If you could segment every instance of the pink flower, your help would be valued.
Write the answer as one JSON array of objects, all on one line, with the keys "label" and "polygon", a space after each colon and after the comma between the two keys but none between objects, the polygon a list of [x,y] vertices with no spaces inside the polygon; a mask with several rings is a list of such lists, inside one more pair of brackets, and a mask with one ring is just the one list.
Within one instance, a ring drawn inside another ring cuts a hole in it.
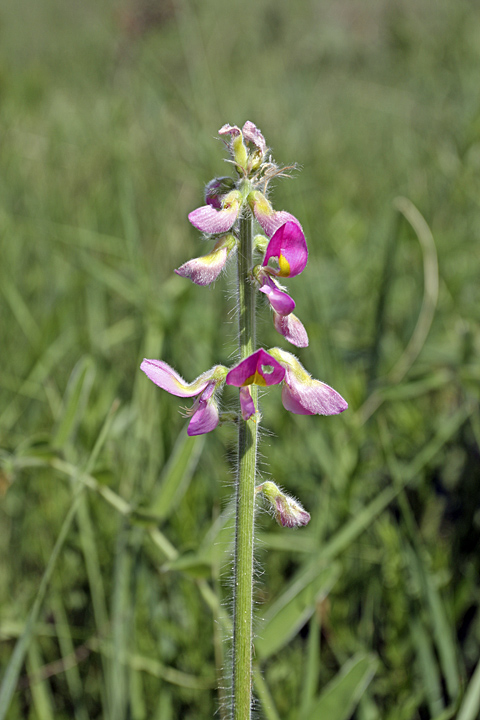
[{"label": "pink flower", "polygon": [[348,404],[339,393],[325,383],[312,378],[294,355],[279,348],[273,348],[269,352],[285,370],[285,376],[282,389],[282,402],[286,410],[296,414],[311,415],[317,414],[322,415],[331,415],[338,414],[347,409]]},{"label": "pink flower", "polygon": [[212,431],[218,425],[219,417],[217,394],[224,382],[228,370],[224,366],[218,365],[201,375],[191,383],[187,383],[177,372],[166,363],[160,360],[154,360],[144,359],[140,367],[150,380],[158,386],[173,395],[180,397],[197,397],[192,407],[185,412],[191,419],[187,431],[188,436],[200,435]]},{"label": "pink flower", "polygon": [[259,349],[242,361],[228,372],[225,380],[226,384],[235,386],[240,388],[240,406],[243,419],[247,420],[255,414],[256,410],[250,391],[249,386],[253,384],[264,387],[280,383],[283,379],[285,375],[285,370],[277,361],[263,349]]},{"label": "pink flower", "polygon": [[[243,360],[228,372],[225,379],[226,384],[242,388],[254,384],[263,387],[282,383],[282,403],[287,410],[296,414],[313,415],[331,415],[338,414],[347,409],[348,405],[339,393],[324,383],[311,377],[294,355],[279,348],[274,348],[267,351],[260,349]],[[246,404],[248,398],[245,392],[244,397],[240,396],[242,415],[247,414]]]},{"label": "pink flower", "polygon": [[238,387],[245,387],[253,384],[264,387],[280,383],[283,379],[285,375],[285,371],[282,365],[271,355],[263,349],[260,349],[255,352],[243,360],[228,372],[225,379],[226,384]]},{"label": "pink flower", "polygon": [[236,239],[233,235],[229,234],[219,238],[211,253],[198,258],[191,259],[175,270],[175,273],[183,277],[188,278],[198,285],[205,286],[215,281],[225,266],[228,258],[231,252],[236,249],[238,243]]},{"label": "pink flower", "polygon": [[[281,277],[293,277],[301,273],[307,264],[308,256],[307,246],[303,232],[299,225],[294,222],[289,221],[282,225],[275,231],[268,244],[263,262],[263,266],[268,268],[268,272]],[[278,263],[278,270],[268,266],[268,262],[272,258],[276,259]]]},{"label": "pink flower", "polygon": [[247,200],[258,222],[269,237],[273,235],[278,228],[288,222],[293,222],[299,227],[303,234],[302,228],[300,222],[291,214],[286,211],[275,211],[270,203],[264,195],[259,190],[254,190],[248,194]]},{"label": "pink flower", "polygon": [[288,315],[295,309],[295,301],[281,287],[278,282],[271,277],[267,271],[258,265],[253,271],[254,276],[259,285],[259,290],[266,295],[271,306],[275,312],[283,316]]},{"label": "pink flower", "polygon": [[253,270],[253,274],[259,286],[259,290],[266,295],[273,311],[274,327],[281,334],[291,343],[297,347],[304,347],[308,346],[308,336],[304,326],[298,318],[293,312],[295,305],[294,301],[270,274],[267,269],[257,265]]},{"label": "pink flower", "polygon": [[233,190],[223,197],[220,211],[210,204],[197,208],[187,216],[192,225],[201,231],[210,234],[217,234],[226,232],[231,229],[237,218],[239,213],[242,201],[242,197],[240,191]]}]

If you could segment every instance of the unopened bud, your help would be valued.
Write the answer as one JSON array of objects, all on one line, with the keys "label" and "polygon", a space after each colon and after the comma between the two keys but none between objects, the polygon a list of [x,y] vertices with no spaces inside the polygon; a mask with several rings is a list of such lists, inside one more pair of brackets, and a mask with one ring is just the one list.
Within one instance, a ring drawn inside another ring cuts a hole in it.
[{"label": "unopened bud", "polygon": [[262,493],[270,505],[277,522],[284,527],[296,527],[305,526],[311,519],[310,515],[295,499],[281,491],[276,484],[270,481],[266,481],[255,489],[255,494]]}]

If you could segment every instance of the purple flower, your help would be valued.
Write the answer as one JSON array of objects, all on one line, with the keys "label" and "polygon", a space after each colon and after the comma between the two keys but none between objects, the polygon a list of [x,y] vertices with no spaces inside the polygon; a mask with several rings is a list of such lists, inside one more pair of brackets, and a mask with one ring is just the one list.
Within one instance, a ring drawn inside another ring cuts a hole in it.
[{"label": "purple flower", "polygon": [[[242,361],[228,372],[225,379],[226,384],[242,388],[254,384],[263,387],[282,383],[282,403],[287,410],[296,414],[313,415],[331,415],[338,414],[347,409],[348,405],[341,395],[328,385],[311,377],[294,355],[279,348],[274,348],[267,351],[260,349],[255,352]],[[246,396],[242,399],[242,394],[240,399],[243,416]]]},{"label": "purple flower", "polygon": [[279,362],[262,348],[255,352],[243,360],[228,372],[225,379],[226,384],[241,388],[254,384],[263,387],[281,383],[285,375],[285,370]]},{"label": "purple flower", "polygon": [[267,296],[273,311],[274,327],[281,334],[291,343],[297,347],[308,347],[308,336],[304,326],[298,318],[293,312],[295,306],[295,302],[284,290],[279,284],[277,280],[273,278],[267,270],[261,266],[256,266],[253,270],[253,275],[259,285],[259,290]]},{"label": "purple flower", "polygon": [[347,409],[348,404],[339,393],[325,383],[312,378],[294,355],[279,348],[273,348],[268,352],[285,368],[285,376],[282,389],[282,403],[287,410],[296,414],[311,415],[317,414],[322,415],[331,415],[338,414]]},{"label": "purple flower", "polygon": [[253,384],[264,387],[280,383],[283,379],[285,375],[285,370],[277,361],[263,349],[259,349],[242,361],[228,372],[225,380],[226,384],[238,387],[240,388],[240,406],[243,419],[247,420],[254,415],[256,411],[252,396],[251,395],[249,386]]},{"label": "purple flower", "polygon": [[242,201],[242,197],[239,191],[233,190],[223,197],[220,211],[210,204],[197,208],[187,216],[192,225],[201,231],[210,234],[217,234],[226,232],[231,229],[237,218],[239,213]]},{"label": "purple flower", "polygon": [[309,343],[308,335],[304,326],[297,316],[293,312],[287,315],[282,315],[274,311],[273,313],[274,319],[274,326],[276,330],[286,338],[286,340],[297,347],[307,347]]},{"label": "purple flower", "polygon": [[262,493],[271,506],[277,522],[284,527],[294,527],[305,526],[311,519],[310,515],[295,499],[281,491],[276,484],[270,481],[266,481],[259,486],[255,488],[255,494]]},{"label": "purple flower", "polygon": [[288,315],[295,309],[295,302],[281,287],[278,282],[271,277],[267,271],[260,266],[258,266],[252,271],[259,285],[259,290],[266,295],[271,306],[275,312],[283,316]]},{"label": "purple flower", "polygon": [[229,234],[219,238],[212,251],[212,252],[202,257],[191,259],[175,270],[175,273],[183,277],[188,278],[198,285],[205,286],[215,281],[224,267],[230,254],[237,246],[237,240],[233,235]]},{"label": "purple flower", "polygon": [[275,211],[265,196],[258,190],[251,191],[247,198],[255,217],[268,236],[272,237],[278,228],[288,222],[293,222],[299,227],[303,234],[302,228],[300,222],[291,214],[285,211]]},{"label": "purple flower", "polygon": [[[308,256],[308,251],[304,235],[300,226],[296,223],[288,220],[275,231],[268,244],[263,262],[263,266],[268,267],[268,271],[273,274],[282,277],[293,277],[301,273],[307,264]],[[278,270],[269,267],[268,263],[271,258],[277,259],[278,265]]]},{"label": "purple flower", "polygon": [[184,398],[197,396],[193,406],[185,412],[191,419],[187,431],[188,436],[200,435],[212,431],[218,425],[219,417],[217,394],[224,382],[228,370],[224,366],[218,365],[201,375],[191,383],[187,383],[177,372],[166,363],[160,360],[144,359],[140,368],[152,382],[173,395]]}]

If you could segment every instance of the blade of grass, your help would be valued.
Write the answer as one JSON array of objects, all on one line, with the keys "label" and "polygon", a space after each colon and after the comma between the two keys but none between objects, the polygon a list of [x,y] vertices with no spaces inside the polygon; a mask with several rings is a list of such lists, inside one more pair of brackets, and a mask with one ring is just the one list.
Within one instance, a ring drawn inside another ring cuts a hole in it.
[{"label": "blade of grass", "polygon": [[53,720],[55,716],[53,699],[50,688],[46,679],[35,680],[35,676],[39,676],[42,664],[38,644],[34,637],[29,646],[27,656],[27,666],[28,676],[32,679],[29,686],[31,692],[37,720]]},{"label": "blade of grass", "polygon": [[65,518],[43,575],[32,607],[28,615],[24,630],[16,644],[0,686],[0,720],[5,720],[24,660],[35,630],[35,626],[46,594],[47,589],[59,556],[69,532],[76,513],[80,497],[78,490]]},{"label": "blade of grass", "polygon": [[173,509],[178,503],[185,492],[196,468],[205,442],[205,436],[188,437],[185,426],[177,439],[172,452],[160,477],[157,490],[149,506],[149,511],[163,519],[169,516]]},{"label": "blade of grass", "polygon": [[480,661],[479,661],[467,687],[463,701],[458,712],[457,720],[476,720],[480,715]]},{"label": "blade of grass", "polygon": [[348,720],[366,689],[374,676],[378,663],[376,657],[369,655],[359,654],[346,663],[337,675],[314,702],[310,713],[305,716],[298,715],[299,720],[317,720],[321,718],[328,718],[328,720]]},{"label": "blade of grass", "polygon": [[291,640],[312,614],[318,601],[327,596],[340,574],[340,567],[336,564],[323,569],[311,568],[309,581],[305,583],[305,576],[299,582],[295,580],[274,602],[264,613],[264,617],[258,628],[258,636],[254,643],[257,657],[264,661]]},{"label": "blade of grass", "polygon": [[423,625],[418,616],[412,618],[410,624],[411,639],[416,650],[418,665],[422,679],[423,679],[422,686],[424,690],[428,705],[430,716],[435,717],[444,710],[440,676],[436,659],[432,647],[431,641],[425,630]]}]

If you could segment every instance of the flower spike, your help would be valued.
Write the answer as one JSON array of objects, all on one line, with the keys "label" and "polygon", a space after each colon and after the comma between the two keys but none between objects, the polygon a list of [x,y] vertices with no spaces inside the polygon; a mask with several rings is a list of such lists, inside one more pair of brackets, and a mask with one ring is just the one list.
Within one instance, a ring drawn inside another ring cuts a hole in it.
[{"label": "flower spike", "polygon": [[160,360],[143,359],[140,368],[150,380],[169,393],[179,397],[193,397],[198,396],[192,407],[185,412],[191,419],[186,433],[191,436],[207,433],[214,429],[218,425],[219,419],[218,403],[216,396],[224,382],[227,371],[226,367],[219,365],[204,373],[191,383],[187,383],[177,372],[166,363]]},{"label": "flower spike", "polygon": [[286,373],[282,389],[282,402],[286,410],[296,414],[311,415],[315,414],[324,415],[331,415],[338,414],[347,409],[348,404],[339,393],[326,384],[311,377],[294,355],[279,348],[272,348],[269,352],[285,369]]}]

